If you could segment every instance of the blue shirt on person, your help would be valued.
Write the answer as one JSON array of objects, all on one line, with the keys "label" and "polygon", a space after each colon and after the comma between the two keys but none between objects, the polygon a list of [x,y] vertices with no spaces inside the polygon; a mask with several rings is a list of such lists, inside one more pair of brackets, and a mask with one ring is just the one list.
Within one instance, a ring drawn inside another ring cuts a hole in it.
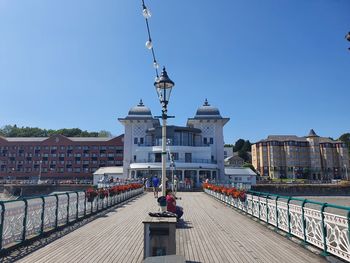
[{"label": "blue shirt on person", "polygon": [[153,185],[153,187],[158,187],[159,185],[159,181],[158,177],[153,177],[152,181]]}]

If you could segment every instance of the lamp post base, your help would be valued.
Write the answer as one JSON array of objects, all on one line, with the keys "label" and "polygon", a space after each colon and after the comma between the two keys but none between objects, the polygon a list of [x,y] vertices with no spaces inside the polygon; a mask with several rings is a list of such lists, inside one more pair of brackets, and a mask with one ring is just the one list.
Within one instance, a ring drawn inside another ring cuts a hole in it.
[{"label": "lamp post base", "polygon": [[164,196],[162,196],[158,198],[158,201],[157,199],[160,208],[160,212],[164,212],[167,211],[166,197]]}]

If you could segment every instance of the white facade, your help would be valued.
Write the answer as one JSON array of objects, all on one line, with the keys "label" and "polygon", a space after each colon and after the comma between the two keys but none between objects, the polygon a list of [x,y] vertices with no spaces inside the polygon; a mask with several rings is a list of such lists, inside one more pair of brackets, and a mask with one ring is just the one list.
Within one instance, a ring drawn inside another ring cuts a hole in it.
[{"label": "white facade", "polygon": [[[222,118],[218,109],[209,105],[207,100],[203,106],[199,107],[194,118],[189,118],[186,126],[167,126],[168,156],[167,167],[169,167],[168,176],[174,171],[178,178],[180,183],[189,184],[193,187],[198,187],[207,178],[217,180],[224,180],[224,150],[223,127],[230,120],[227,118]],[[151,111],[141,101],[139,105],[130,109],[127,117],[118,119],[125,126],[124,145],[124,173],[133,178],[140,177],[148,177],[161,174],[161,128],[159,120],[153,117]],[[170,168],[170,153],[174,158],[174,168]]]},{"label": "white facade", "polygon": [[225,146],[224,149],[224,159],[225,159],[229,157],[233,156],[233,147],[231,146]]},{"label": "white facade", "polygon": [[235,167],[227,167],[226,166],[225,171],[226,180],[235,187],[240,188],[250,189],[252,185],[256,185],[256,178],[257,174],[249,168]]},{"label": "white facade", "polygon": [[122,180],[126,179],[126,178],[123,173],[123,168],[121,167],[101,167],[93,173],[93,185],[97,185],[102,182],[108,183],[111,179],[114,181],[118,180]]}]

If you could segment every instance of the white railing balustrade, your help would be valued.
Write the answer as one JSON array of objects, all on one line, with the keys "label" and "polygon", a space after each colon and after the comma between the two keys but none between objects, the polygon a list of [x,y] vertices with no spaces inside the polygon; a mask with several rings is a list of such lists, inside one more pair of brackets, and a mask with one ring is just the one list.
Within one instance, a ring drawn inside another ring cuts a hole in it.
[{"label": "white railing balustrade", "polygon": [[[311,244],[321,249],[324,256],[331,254],[344,260],[350,263],[350,207],[341,206],[313,201],[305,199],[292,197],[282,196],[272,194],[249,191],[245,201],[241,201],[239,198],[235,198],[204,188],[204,192],[222,202],[232,207],[243,211],[287,233],[288,236],[294,236],[302,240],[303,244]],[[330,213],[326,209],[340,210],[340,214]],[[314,207],[306,207],[306,205],[311,205]],[[314,208],[316,205],[319,209]]]},{"label": "white railing balustrade", "polygon": [[44,196],[33,197],[10,201],[0,201],[0,253],[35,237],[39,237],[45,233],[56,230],[62,227],[113,206],[142,193],[143,193],[143,187],[134,189],[111,196],[106,197],[102,199],[97,196],[92,202],[88,202],[85,191],[70,192]]}]

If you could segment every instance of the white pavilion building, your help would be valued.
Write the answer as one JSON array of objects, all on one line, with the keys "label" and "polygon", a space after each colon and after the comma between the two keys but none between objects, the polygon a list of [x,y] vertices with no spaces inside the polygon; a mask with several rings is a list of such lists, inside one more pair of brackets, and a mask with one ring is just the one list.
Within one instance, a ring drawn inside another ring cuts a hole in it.
[{"label": "white pavilion building", "polygon": [[[218,108],[209,105],[206,99],[203,106],[199,107],[194,117],[187,120],[186,126],[167,126],[167,151],[169,152],[167,163],[167,175],[169,178],[173,171],[179,179],[180,183],[190,182],[192,187],[199,187],[203,181],[207,178],[211,180],[224,180],[224,147],[223,128],[230,118],[223,118],[220,114]],[[117,119],[125,126],[124,141],[124,149],[123,172],[131,178],[151,177],[153,175],[161,176],[161,127],[159,119],[153,117],[150,109],[144,105],[142,99],[138,105],[130,109],[128,115],[124,118]],[[174,161],[174,165],[170,165],[170,153],[173,157]]]}]

